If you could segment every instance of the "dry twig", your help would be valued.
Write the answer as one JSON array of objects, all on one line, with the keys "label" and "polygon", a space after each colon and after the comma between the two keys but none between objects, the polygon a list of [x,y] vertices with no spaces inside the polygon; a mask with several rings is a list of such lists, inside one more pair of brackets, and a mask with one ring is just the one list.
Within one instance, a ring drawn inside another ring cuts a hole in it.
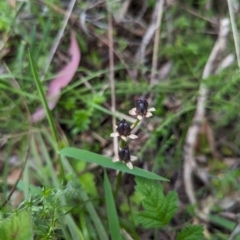
[{"label": "dry twig", "polygon": [[233,8],[233,4],[231,0],[226,1],[228,2],[229,13],[232,27],[234,41],[236,54],[237,58],[238,66],[240,69],[240,52],[239,45],[238,32],[237,30],[235,18]]},{"label": "dry twig", "polygon": [[27,148],[27,150],[25,158],[23,163],[22,168],[17,180],[16,181],[10,192],[7,197],[4,201],[0,206],[0,210],[4,208],[5,206],[10,200],[16,189],[18,184],[21,179],[27,163],[29,155],[30,149],[30,142],[31,134],[28,139]]},{"label": "dry twig", "polygon": [[230,240],[234,240],[237,235],[239,235],[240,231],[240,213],[238,213],[238,215],[237,213],[235,217],[236,225],[233,230],[229,238],[227,239]]},{"label": "dry twig", "polygon": [[154,81],[154,79],[156,72],[157,67],[158,51],[159,46],[160,32],[161,23],[163,10],[164,2],[164,0],[159,0],[158,9],[158,13],[156,25],[157,29],[156,30],[154,42],[153,56],[152,61],[151,77],[150,84],[152,85]]},{"label": "dry twig", "polygon": [[[145,52],[146,48],[153,36],[158,26],[157,25],[157,19],[159,16],[159,9],[161,9],[161,4],[163,4],[163,0],[159,0],[156,4],[152,16],[151,22],[146,32],[143,37],[140,47],[137,52],[135,56],[136,62],[141,65],[144,63]],[[161,15],[160,16],[161,18]]]},{"label": "dry twig", "polygon": [[[113,42],[113,32],[112,19],[111,2],[107,0],[108,10],[108,32],[109,50],[109,76],[111,92],[111,110],[113,114],[115,114],[116,110],[115,88],[114,73],[114,61]],[[113,138],[114,152],[115,157],[118,156],[118,142],[117,138]],[[114,116],[112,118],[112,122],[113,132],[117,131],[116,130],[115,128],[116,122],[116,117]]]},{"label": "dry twig", "polygon": [[[213,71],[214,62],[219,55],[220,52],[225,48],[226,44],[226,40],[229,30],[229,19],[222,19],[220,22],[219,36],[214,46],[207,62],[204,69],[202,77],[202,81],[200,85],[199,92],[197,100],[197,105],[195,114],[191,125],[188,130],[186,137],[185,143],[184,162],[184,181],[186,193],[191,203],[192,204],[196,205],[197,201],[194,193],[194,189],[192,179],[192,173],[197,169],[197,165],[195,159],[195,148],[197,141],[197,137],[202,123],[203,123],[205,116],[205,106],[207,99],[208,90],[205,84],[204,79],[208,78]],[[196,208],[196,212],[199,217],[204,220],[207,220],[206,216],[197,209]]]},{"label": "dry twig", "polygon": [[49,67],[55,53],[62,37],[67,24],[71,15],[73,8],[75,4],[76,0],[71,0],[71,2],[69,4],[67,13],[64,18],[62,26],[58,33],[50,51],[50,54],[45,65],[45,66],[42,77],[43,79]]}]

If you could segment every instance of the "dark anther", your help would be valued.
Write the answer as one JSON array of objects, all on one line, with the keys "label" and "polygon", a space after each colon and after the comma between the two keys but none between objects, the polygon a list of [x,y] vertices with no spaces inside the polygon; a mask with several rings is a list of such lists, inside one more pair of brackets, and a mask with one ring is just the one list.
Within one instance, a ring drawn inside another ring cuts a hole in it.
[{"label": "dark anther", "polygon": [[129,162],[131,158],[130,157],[129,147],[127,146],[119,150],[118,154],[120,159],[121,160],[125,162],[125,163]]},{"label": "dark anther", "polygon": [[136,102],[136,110],[137,114],[141,115],[142,116],[147,114],[148,108],[148,102],[144,99],[145,100],[139,99],[137,99]]},{"label": "dark anther", "polygon": [[129,125],[126,121],[127,120],[123,119],[118,123],[117,129],[117,133],[118,132],[120,136],[126,136],[130,135],[131,131],[131,129]]}]

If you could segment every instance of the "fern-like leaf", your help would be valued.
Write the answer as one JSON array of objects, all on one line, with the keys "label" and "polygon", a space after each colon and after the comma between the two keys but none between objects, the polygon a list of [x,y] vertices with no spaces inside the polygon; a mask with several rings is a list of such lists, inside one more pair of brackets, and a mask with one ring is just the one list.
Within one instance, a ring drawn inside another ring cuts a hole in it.
[{"label": "fern-like leaf", "polygon": [[191,225],[193,226],[188,226],[182,229],[177,235],[177,236],[176,240],[199,240],[203,239],[203,226],[199,225]]},{"label": "fern-like leaf", "polygon": [[159,184],[151,180],[142,178],[135,178],[137,183],[136,190],[138,192],[142,195],[143,199],[142,198],[142,203],[145,210],[134,215],[136,222],[143,225],[146,228],[157,228],[162,227],[169,223],[169,222],[176,212],[178,208],[178,202],[177,193],[172,191],[165,196],[163,193],[162,188]]}]

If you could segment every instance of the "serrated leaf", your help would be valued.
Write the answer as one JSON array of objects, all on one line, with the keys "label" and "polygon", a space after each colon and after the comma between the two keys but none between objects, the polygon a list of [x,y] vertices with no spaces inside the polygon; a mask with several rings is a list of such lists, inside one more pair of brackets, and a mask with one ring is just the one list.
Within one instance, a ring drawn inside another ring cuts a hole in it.
[{"label": "serrated leaf", "polygon": [[14,239],[21,240],[31,240],[33,239],[32,222],[30,213],[27,211],[23,211],[10,217],[0,222],[0,240],[16,240]]},{"label": "serrated leaf", "polygon": [[177,236],[176,240],[200,240],[204,237],[203,232],[203,226],[199,225],[191,225],[193,226],[188,226],[182,229],[177,235]]},{"label": "serrated leaf", "polygon": [[163,194],[162,187],[157,183],[151,180],[147,179],[140,178],[136,178],[137,185],[136,190],[143,196],[142,202],[144,209],[144,211],[135,214],[135,219],[137,223],[142,224],[146,228],[159,228],[164,226],[169,223],[169,222],[176,212],[178,208],[178,200],[177,193],[173,191],[169,192],[166,196]]}]

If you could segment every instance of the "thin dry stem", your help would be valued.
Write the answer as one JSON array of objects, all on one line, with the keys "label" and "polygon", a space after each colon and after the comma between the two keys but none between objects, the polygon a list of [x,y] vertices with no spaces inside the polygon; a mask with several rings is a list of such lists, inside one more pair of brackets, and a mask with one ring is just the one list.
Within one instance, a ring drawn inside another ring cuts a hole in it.
[{"label": "thin dry stem", "polygon": [[156,3],[154,11],[152,15],[152,19],[150,24],[142,39],[142,41],[140,47],[137,52],[136,56],[135,57],[137,63],[139,64],[143,64],[144,62],[145,52],[146,48],[153,36],[157,28],[157,18],[159,13],[158,12],[159,8],[159,4],[161,4],[161,0],[159,0],[158,3]]},{"label": "thin dry stem", "polygon": [[23,162],[22,168],[17,180],[16,181],[10,192],[5,200],[0,206],[0,210],[3,209],[10,200],[16,189],[18,184],[21,179],[27,163],[29,155],[30,149],[30,142],[31,134],[28,138],[27,149],[25,158]]},{"label": "thin dry stem", "polygon": [[[204,69],[202,77],[202,82],[200,85],[197,103],[196,111],[191,125],[188,130],[185,142],[184,165],[184,181],[186,193],[191,203],[195,205],[197,203],[196,198],[194,193],[194,189],[192,179],[192,174],[195,169],[197,169],[197,165],[195,161],[195,147],[197,143],[197,137],[200,130],[201,125],[205,118],[205,105],[206,103],[208,90],[205,84],[204,79],[208,78],[213,71],[213,66],[214,62],[219,54],[226,46],[226,40],[229,30],[229,19],[222,19],[220,22],[220,26],[219,35],[217,40],[214,46],[207,62]],[[199,217],[205,220],[208,218],[196,208],[196,212]]]},{"label": "thin dry stem", "polygon": [[52,46],[50,52],[49,56],[45,65],[44,71],[43,72],[42,79],[44,79],[44,77],[49,67],[55,53],[62,38],[63,34],[68,22],[72,12],[74,6],[76,2],[76,0],[71,0],[69,4],[67,13],[64,18],[62,25],[62,26],[58,32],[58,33]]},{"label": "thin dry stem", "polygon": [[233,34],[234,41],[236,54],[237,56],[238,67],[240,68],[240,53],[239,44],[238,33],[237,28],[235,22],[235,18],[233,8],[232,1],[230,0],[227,1],[228,3],[229,12],[231,23]]},{"label": "thin dry stem", "polygon": [[236,225],[231,233],[230,238],[229,236],[228,240],[234,240],[237,235],[239,235],[240,231],[240,213],[237,213],[235,217]]},{"label": "thin dry stem", "polygon": [[130,235],[125,229],[121,228],[121,233],[124,237],[126,240],[133,240],[133,239]]},{"label": "thin dry stem", "polygon": [[221,70],[226,68],[233,64],[235,61],[235,55],[232,53],[231,53],[225,57],[221,62],[215,72],[215,74],[218,74]]},{"label": "thin dry stem", "polygon": [[[115,116],[116,108],[116,102],[115,89],[114,70],[114,60],[113,41],[113,29],[112,22],[111,7],[111,3],[110,3],[106,5],[110,6],[109,7],[108,12],[108,32],[109,50],[109,76],[111,92],[111,110]],[[117,138],[113,138],[114,151],[114,155],[115,157],[118,156],[118,142]],[[116,130],[115,128],[116,122],[116,118],[114,115],[112,118],[112,124],[113,132],[117,131]]]},{"label": "thin dry stem", "polygon": [[118,23],[122,21],[123,20],[126,13],[129,7],[132,0],[127,0],[123,2],[122,5],[122,6],[118,13],[115,14],[115,19]]},{"label": "thin dry stem", "polygon": [[156,25],[157,29],[156,30],[154,42],[153,56],[152,61],[151,77],[150,84],[151,85],[153,84],[156,71],[157,67],[158,53],[159,46],[160,32],[162,17],[164,2],[164,0],[159,0],[158,3],[158,13]]}]

